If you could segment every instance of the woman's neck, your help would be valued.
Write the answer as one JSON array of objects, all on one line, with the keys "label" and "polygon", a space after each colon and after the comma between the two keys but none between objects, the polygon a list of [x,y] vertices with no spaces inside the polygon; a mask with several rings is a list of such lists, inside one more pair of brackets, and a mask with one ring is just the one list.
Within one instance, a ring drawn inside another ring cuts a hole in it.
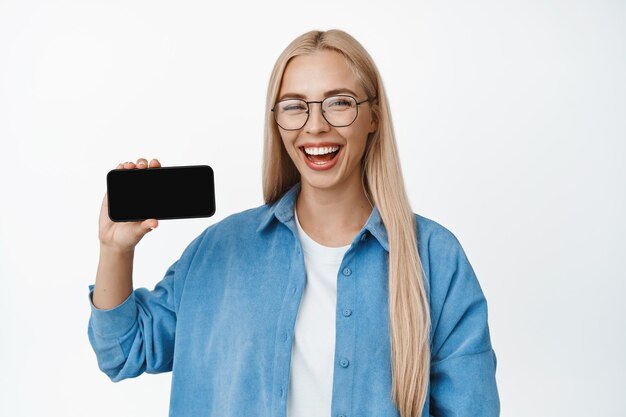
[{"label": "woman's neck", "polygon": [[359,178],[359,184],[329,189],[317,188],[303,182],[296,203],[296,208],[298,215],[298,219],[303,230],[314,240],[323,245],[333,247],[345,246],[351,243],[353,238],[362,228],[369,217],[373,209],[365,194]]}]

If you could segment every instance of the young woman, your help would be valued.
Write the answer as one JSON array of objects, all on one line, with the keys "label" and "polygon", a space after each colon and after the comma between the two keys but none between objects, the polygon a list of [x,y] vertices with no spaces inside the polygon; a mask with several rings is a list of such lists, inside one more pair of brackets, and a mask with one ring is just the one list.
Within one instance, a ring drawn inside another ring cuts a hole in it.
[{"label": "young woman", "polygon": [[[101,370],[114,381],[149,373],[173,371],[170,416],[249,416],[332,417],[498,416],[500,406],[495,378],[496,358],[489,336],[486,300],[472,268],[457,238],[440,224],[412,212],[405,192],[386,94],[378,71],[367,51],[351,36],[338,30],[308,32],[295,39],[277,59],[268,87],[263,170],[264,205],[229,216],[204,230],[169,269],[153,290],[132,287],[132,265],[135,245],[159,223],[154,219],[128,224],[111,222],[107,216],[105,195],[100,216],[101,251],[95,286],[90,284],[91,315],[87,331]],[[139,160],[118,165],[118,169],[147,169],[160,166],[159,160]]]}]

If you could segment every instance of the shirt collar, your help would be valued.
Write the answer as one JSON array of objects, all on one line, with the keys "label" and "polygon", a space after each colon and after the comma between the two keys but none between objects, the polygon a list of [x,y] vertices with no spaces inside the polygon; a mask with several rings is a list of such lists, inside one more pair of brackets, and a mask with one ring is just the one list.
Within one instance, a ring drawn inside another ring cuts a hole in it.
[{"label": "shirt collar", "polygon": [[[296,200],[301,188],[301,181],[294,185],[277,201],[267,207],[267,211],[263,215],[259,226],[256,231],[261,232],[267,228],[272,222],[275,219],[285,224],[293,220]],[[367,231],[372,234],[386,251],[389,252],[388,235],[376,206],[375,205],[367,221],[359,233],[354,240],[361,239]]]}]

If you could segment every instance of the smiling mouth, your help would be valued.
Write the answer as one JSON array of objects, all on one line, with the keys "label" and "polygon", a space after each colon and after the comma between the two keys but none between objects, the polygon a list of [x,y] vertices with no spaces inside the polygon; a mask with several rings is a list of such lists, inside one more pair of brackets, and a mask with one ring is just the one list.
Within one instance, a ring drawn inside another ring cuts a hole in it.
[{"label": "smiling mouth", "polygon": [[341,150],[343,146],[338,144],[339,148],[336,151],[321,155],[311,155],[306,153],[303,146],[299,148],[308,160],[316,164],[321,165],[333,160]]}]

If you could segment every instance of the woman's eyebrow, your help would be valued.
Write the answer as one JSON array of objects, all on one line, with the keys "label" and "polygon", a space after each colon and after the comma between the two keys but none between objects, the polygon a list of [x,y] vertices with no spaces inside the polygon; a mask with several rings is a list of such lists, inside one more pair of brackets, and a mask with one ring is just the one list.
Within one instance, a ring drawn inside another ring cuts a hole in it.
[{"label": "woman's eyebrow", "polygon": [[[346,93],[352,95],[356,98],[357,94],[351,90],[347,88],[337,88],[339,89],[335,89],[327,91],[322,95],[325,97],[331,96],[333,95]],[[304,95],[296,93],[285,93],[281,95],[281,96],[278,100],[282,100],[286,98],[292,98],[307,99]]]}]

